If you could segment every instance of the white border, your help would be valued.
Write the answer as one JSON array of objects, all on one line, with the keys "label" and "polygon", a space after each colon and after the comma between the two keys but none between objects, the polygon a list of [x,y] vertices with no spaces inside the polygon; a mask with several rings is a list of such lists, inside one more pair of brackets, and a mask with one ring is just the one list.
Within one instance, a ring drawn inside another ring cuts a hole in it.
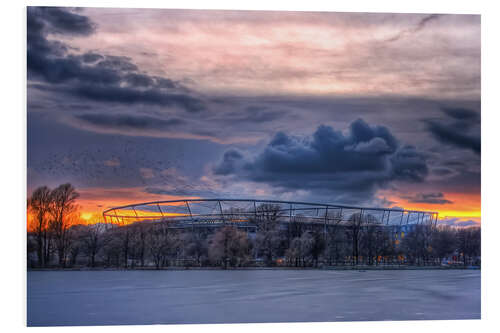
[{"label": "white border", "polygon": [[[499,87],[498,80],[500,55],[498,43],[499,24],[500,20],[498,8],[493,1],[426,0],[410,1],[391,0],[363,1],[323,1],[319,0],[297,1],[274,1],[246,0],[237,2],[228,0],[197,1],[191,0],[160,1],[140,0],[109,0],[105,2],[87,0],[67,1],[23,1],[3,3],[0,23],[2,27],[1,77],[2,97],[1,109],[2,161],[2,180],[1,202],[6,214],[2,214],[1,260],[3,281],[0,313],[4,330],[25,329],[26,315],[25,233],[26,177],[26,52],[25,5],[46,5],[102,7],[168,8],[291,10],[428,13],[482,14],[482,199],[483,257],[482,286],[483,295],[482,309],[483,319],[479,321],[432,321],[286,324],[149,326],[80,327],[71,329],[100,331],[129,332],[137,330],[189,332],[202,330],[206,332],[232,332],[236,330],[243,332],[284,330],[294,332],[309,330],[325,332],[333,330],[383,332],[426,332],[451,331],[456,332],[491,331],[500,326],[498,312],[499,286],[498,268],[500,264],[494,260],[498,258],[499,214],[495,212],[497,190],[500,186],[498,174],[499,166],[498,130],[500,106],[497,98]],[[41,331],[65,330],[69,328],[32,328]]]}]

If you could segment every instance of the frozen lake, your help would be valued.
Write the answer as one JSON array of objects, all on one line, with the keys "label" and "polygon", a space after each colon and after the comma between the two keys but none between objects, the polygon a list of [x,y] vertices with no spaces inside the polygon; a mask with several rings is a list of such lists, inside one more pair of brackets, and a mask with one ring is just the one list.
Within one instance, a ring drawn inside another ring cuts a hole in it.
[{"label": "frozen lake", "polygon": [[32,271],[27,274],[27,320],[29,326],[145,324],[220,323],[295,322],[327,321],[473,319],[480,319],[480,270],[421,270],[375,271],[277,270],[189,271]]}]

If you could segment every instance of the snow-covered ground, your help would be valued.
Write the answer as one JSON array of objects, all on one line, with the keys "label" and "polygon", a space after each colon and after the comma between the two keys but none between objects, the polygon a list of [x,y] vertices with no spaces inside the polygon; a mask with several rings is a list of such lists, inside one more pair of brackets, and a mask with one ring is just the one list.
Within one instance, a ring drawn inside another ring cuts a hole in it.
[{"label": "snow-covered ground", "polygon": [[448,270],[357,271],[282,270],[192,271],[36,271],[28,272],[27,307],[28,326],[147,324],[282,322],[443,319],[480,319],[480,271]]}]

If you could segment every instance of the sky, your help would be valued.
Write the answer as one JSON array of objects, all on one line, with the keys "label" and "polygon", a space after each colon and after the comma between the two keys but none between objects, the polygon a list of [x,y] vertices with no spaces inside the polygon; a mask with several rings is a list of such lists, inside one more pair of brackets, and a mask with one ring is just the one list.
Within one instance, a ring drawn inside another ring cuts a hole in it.
[{"label": "sky", "polygon": [[28,196],[39,185],[55,186],[69,181],[78,189],[83,217],[110,207],[132,203],[183,198],[248,198],[286,200],[439,211],[443,223],[465,226],[480,224],[481,146],[481,74],[480,15],[476,15],[192,10],[28,7],[27,14],[27,171]]}]

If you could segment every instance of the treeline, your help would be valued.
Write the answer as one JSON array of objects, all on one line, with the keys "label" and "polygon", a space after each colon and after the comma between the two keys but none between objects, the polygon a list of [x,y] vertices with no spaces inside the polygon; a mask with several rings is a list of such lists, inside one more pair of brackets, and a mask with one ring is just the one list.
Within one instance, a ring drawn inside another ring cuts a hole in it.
[{"label": "treeline", "polygon": [[229,222],[222,227],[171,228],[168,222],[144,221],[123,225],[104,224],[94,220],[92,224],[71,223],[72,214],[75,210],[74,200],[79,196],[71,185],[66,184],[52,190],[45,187],[35,190],[29,202],[34,224],[28,235],[28,264],[32,267],[119,267],[130,268],[149,267],[159,269],[170,266],[225,267],[268,266],[311,267],[343,265],[440,265],[445,262],[460,265],[480,265],[480,228],[457,228],[449,226],[415,225],[404,228],[380,225],[374,216],[354,214],[346,218],[338,215],[328,226],[306,223],[298,216],[289,224],[280,223],[280,207],[266,204],[258,208],[263,212],[250,221],[254,228],[238,228],[236,223]]}]

